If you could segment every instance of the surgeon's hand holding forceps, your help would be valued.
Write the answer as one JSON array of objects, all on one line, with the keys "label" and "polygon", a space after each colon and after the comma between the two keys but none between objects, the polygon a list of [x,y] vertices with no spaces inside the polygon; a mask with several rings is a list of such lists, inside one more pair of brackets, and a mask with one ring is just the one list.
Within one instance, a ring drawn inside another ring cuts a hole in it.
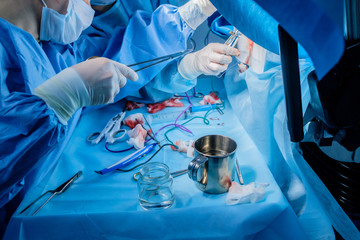
[{"label": "surgeon's hand holding forceps", "polygon": [[80,171],[75,174],[75,175],[65,182],[58,187],[54,190],[49,190],[44,193],[41,195],[20,212],[20,214],[24,212],[34,204],[45,195],[48,193],[53,193],[32,215],[33,216],[38,212],[56,195],[58,195],[66,191],[71,184],[82,175],[82,171]]},{"label": "surgeon's hand holding forceps", "polygon": [[[88,142],[92,144],[97,144],[104,138],[106,138],[106,142],[110,144],[112,144],[123,139],[126,135],[127,131],[125,129],[121,129],[122,122],[126,115],[125,110],[124,111],[118,114],[117,114],[112,118],[109,121],[101,132],[95,132],[89,135],[87,139]],[[116,136],[119,134],[122,133],[119,137]]]}]

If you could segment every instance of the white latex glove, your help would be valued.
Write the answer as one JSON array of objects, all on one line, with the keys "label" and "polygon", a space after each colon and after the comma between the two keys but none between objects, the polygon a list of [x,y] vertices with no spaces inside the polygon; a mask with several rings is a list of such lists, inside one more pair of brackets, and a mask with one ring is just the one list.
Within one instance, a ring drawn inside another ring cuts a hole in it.
[{"label": "white latex glove", "polygon": [[216,43],[211,43],[202,49],[196,52],[188,54],[182,59],[178,65],[178,71],[184,78],[189,79],[193,79],[197,77],[202,74],[209,75],[217,75],[226,70],[231,62],[232,60],[232,56],[239,56],[240,52],[238,49],[230,47],[224,44]]},{"label": "white latex glove", "polygon": [[194,30],[210,16],[217,10],[209,0],[191,0],[182,6],[178,9],[180,15],[185,22]]},{"label": "white latex glove", "polygon": [[121,87],[125,86],[127,79],[135,82],[138,78],[137,74],[131,69],[124,65],[106,58],[98,58],[86,61],[73,66],[62,71],[39,86],[34,90],[34,94],[43,99],[47,105],[53,109],[58,117],[61,123],[66,124],[68,120],[78,108],[90,105],[99,105],[113,102],[115,97],[119,92]]}]

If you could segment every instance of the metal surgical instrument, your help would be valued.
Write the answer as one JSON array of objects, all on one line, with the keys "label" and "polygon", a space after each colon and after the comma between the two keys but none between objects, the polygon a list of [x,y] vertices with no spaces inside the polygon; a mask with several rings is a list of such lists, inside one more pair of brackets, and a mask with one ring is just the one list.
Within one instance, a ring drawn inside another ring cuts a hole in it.
[{"label": "metal surgical instrument", "polygon": [[[230,31],[230,35],[231,34],[229,38],[228,38],[224,44],[230,47],[235,47],[237,42],[238,42],[239,38],[241,35],[241,34],[234,26],[234,31]],[[218,78],[222,77],[225,72],[225,71],[217,75]]]},{"label": "metal surgical instrument", "polygon": [[230,46],[230,47],[234,47],[236,44],[238,40],[241,35],[241,33],[235,28],[233,29],[235,30],[230,32],[231,34],[229,38],[228,38],[224,44]]},{"label": "metal surgical instrument", "polygon": [[243,185],[244,183],[242,175],[240,169],[237,159],[235,159],[235,164],[236,172],[238,176],[240,184]]},{"label": "metal surgical instrument", "polygon": [[[184,51],[179,52],[152,59],[136,63],[128,65],[127,66],[127,67],[131,67],[145,64],[148,64],[143,66],[133,71],[138,72],[145,69],[150,67],[161,63],[169,60],[184,56],[185,55],[194,51],[195,47],[195,41],[192,39],[190,39],[190,44],[191,42],[192,47]],[[98,56],[93,56],[87,59],[88,60],[98,58]]]},{"label": "metal surgical instrument", "polygon": [[20,212],[20,214],[27,210],[29,208],[45,195],[48,193],[53,193],[32,215],[33,216],[43,208],[55,195],[60,194],[66,191],[69,186],[79,177],[82,175],[82,171],[79,171],[72,177],[68,180],[62,184],[57,188],[54,190],[49,190],[44,193],[41,195]]},{"label": "metal surgical instrument", "polygon": [[[181,57],[193,51],[193,49],[189,49],[187,50],[159,57],[153,59],[147,60],[140,62],[127,65],[127,67],[132,67],[140,65],[147,64],[133,71],[138,72],[145,69],[150,67],[175,58]],[[87,59],[88,60],[98,58],[97,56],[94,56]]]},{"label": "metal surgical instrument", "polygon": [[191,48],[187,49],[187,50],[171,54],[144,61],[128,65],[126,66],[131,67],[145,64],[149,64],[144,66],[143,66],[133,71],[138,72],[142,70],[158,64],[169,60],[184,56],[185,55],[194,51],[195,47],[195,42],[192,38],[191,40],[190,38]]},{"label": "metal surgical instrument", "polygon": [[[187,173],[188,171],[188,169],[183,169],[185,170],[181,170],[174,172],[170,173],[172,177],[177,177]],[[133,177],[134,180],[137,181],[139,176],[140,172],[138,172],[134,174]]]},{"label": "metal surgical instrument", "polygon": [[187,173],[188,171],[188,169],[183,169],[185,170],[181,170],[174,172],[171,173],[172,177],[177,177]]},{"label": "metal surgical instrument", "polygon": [[166,61],[180,57],[185,55],[193,51],[194,50],[187,50],[179,52],[173,54],[167,55],[160,57],[144,61],[128,65],[126,66],[131,67],[145,64],[149,64],[137,69],[133,71],[138,72],[142,70],[158,64]]},{"label": "metal surgical instrument", "polygon": [[[125,129],[121,129],[122,122],[125,117],[125,111],[122,112],[118,114],[117,114],[112,118],[110,120],[106,125],[104,129],[100,132],[95,132],[89,135],[87,139],[88,142],[92,144],[98,144],[105,136],[107,144],[108,143],[113,144],[113,143],[122,139],[126,136],[127,131]],[[123,133],[118,137],[116,136],[120,133]]]}]

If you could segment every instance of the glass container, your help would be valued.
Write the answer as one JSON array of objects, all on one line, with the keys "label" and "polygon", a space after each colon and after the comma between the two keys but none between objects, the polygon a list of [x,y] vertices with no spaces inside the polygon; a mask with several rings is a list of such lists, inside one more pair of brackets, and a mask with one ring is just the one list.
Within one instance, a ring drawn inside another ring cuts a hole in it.
[{"label": "glass container", "polygon": [[168,208],[172,206],[174,202],[173,179],[166,164],[158,162],[153,162],[145,165],[140,169],[138,177],[137,184],[139,196],[139,200],[140,204],[145,210],[158,209],[164,209]]}]

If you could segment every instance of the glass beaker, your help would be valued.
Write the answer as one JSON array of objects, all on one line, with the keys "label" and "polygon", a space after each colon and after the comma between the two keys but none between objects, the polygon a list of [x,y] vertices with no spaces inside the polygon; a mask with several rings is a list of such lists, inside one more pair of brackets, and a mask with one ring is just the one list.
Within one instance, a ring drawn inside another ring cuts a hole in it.
[{"label": "glass beaker", "polygon": [[140,204],[145,210],[156,209],[164,209],[168,208],[172,206],[174,201],[174,193],[172,183],[173,185],[173,179],[166,164],[158,162],[153,162],[145,165],[140,169],[137,184],[139,196],[139,200]]}]

